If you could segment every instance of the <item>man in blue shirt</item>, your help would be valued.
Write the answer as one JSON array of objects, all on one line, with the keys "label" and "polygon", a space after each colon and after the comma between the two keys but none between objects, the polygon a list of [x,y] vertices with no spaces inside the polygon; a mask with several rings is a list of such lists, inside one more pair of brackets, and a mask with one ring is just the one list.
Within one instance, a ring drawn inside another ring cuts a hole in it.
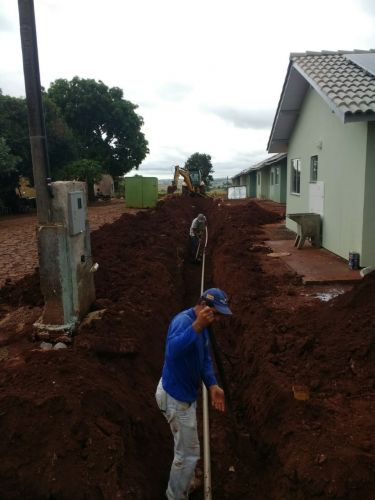
[{"label": "man in blue shirt", "polygon": [[165,352],[165,357],[162,376],[156,391],[156,402],[170,425],[174,439],[174,458],[171,468],[168,486],[166,493],[168,500],[180,500],[188,498],[190,484],[194,478],[196,464],[200,456],[200,448],[197,430],[196,405],[197,395],[202,381],[208,389],[213,407],[220,411],[224,411],[225,407],[224,391],[218,386],[214,372],[209,350],[209,335],[208,328],[211,323],[224,315],[232,315],[226,294],[218,288],[212,288],[205,291],[195,307],[182,311],[173,318],[168,329]]}]

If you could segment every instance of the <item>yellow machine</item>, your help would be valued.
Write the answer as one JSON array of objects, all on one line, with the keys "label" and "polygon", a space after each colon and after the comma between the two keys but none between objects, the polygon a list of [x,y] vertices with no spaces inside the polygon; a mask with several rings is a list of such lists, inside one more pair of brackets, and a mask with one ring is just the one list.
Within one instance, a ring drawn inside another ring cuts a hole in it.
[{"label": "yellow machine", "polygon": [[177,189],[178,180],[180,176],[183,178],[182,193],[183,195],[190,194],[197,194],[203,196],[205,195],[205,186],[201,173],[198,169],[196,170],[189,170],[181,168],[177,165],[175,168],[174,178],[171,185],[167,187],[167,192],[170,194],[176,191]]}]

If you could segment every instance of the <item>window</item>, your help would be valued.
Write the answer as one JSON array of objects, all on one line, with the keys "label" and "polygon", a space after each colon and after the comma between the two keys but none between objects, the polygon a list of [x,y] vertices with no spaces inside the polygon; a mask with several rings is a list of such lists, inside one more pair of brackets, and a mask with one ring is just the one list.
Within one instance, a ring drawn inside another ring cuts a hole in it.
[{"label": "window", "polygon": [[312,183],[317,182],[318,178],[318,157],[316,154],[315,156],[311,156],[310,165],[310,182]]},{"label": "window", "polygon": [[257,174],[257,183],[259,187],[260,185],[261,178],[261,174],[259,171]]},{"label": "window", "polygon": [[294,194],[300,194],[300,185],[301,167],[301,163],[300,159],[294,159],[292,160],[291,161],[291,193]]},{"label": "window", "polygon": [[278,185],[280,182],[280,167],[276,167],[275,172],[275,185]]},{"label": "window", "polygon": [[274,179],[274,170],[272,167],[271,172],[271,185],[273,186],[275,184]]}]

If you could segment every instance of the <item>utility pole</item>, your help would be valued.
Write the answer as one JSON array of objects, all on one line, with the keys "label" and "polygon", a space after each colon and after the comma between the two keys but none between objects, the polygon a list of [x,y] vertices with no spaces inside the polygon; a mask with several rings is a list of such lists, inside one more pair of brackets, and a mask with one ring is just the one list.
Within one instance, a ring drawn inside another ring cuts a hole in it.
[{"label": "utility pole", "polygon": [[28,112],[29,129],[34,181],[36,192],[37,211],[39,224],[47,224],[51,218],[51,191],[50,187],[51,179],[48,155],[41,91],[35,17],[33,0],[18,0],[22,51],[26,97]]},{"label": "utility pole", "polygon": [[41,89],[35,17],[33,0],[18,0],[20,27],[28,118],[33,169],[34,183],[36,191],[38,222],[37,235],[39,262],[40,285],[45,304],[41,318],[34,325],[41,338],[50,338],[57,341],[62,334],[71,334],[75,328],[77,323],[88,311],[95,298],[95,290],[92,270],[97,268],[93,264],[91,254],[90,235],[87,217],[86,188],[85,183],[72,181],[51,182]]}]

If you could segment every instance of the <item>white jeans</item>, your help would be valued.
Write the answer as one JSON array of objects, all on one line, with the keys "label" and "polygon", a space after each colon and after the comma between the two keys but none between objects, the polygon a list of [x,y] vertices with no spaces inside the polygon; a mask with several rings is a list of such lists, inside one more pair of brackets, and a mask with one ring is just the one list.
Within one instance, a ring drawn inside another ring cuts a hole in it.
[{"label": "white jeans", "polygon": [[196,407],[196,401],[190,404],[179,401],[170,396],[163,388],[160,380],[155,395],[158,406],[164,415],[170,425],[174,438],[174,457],[171,468],[168,486],[166,493],[168,500],[184,500],[188,498],[188,492],[191,481],[194,477],[196,464],[200,456],[200,448],[197,430]]}]

